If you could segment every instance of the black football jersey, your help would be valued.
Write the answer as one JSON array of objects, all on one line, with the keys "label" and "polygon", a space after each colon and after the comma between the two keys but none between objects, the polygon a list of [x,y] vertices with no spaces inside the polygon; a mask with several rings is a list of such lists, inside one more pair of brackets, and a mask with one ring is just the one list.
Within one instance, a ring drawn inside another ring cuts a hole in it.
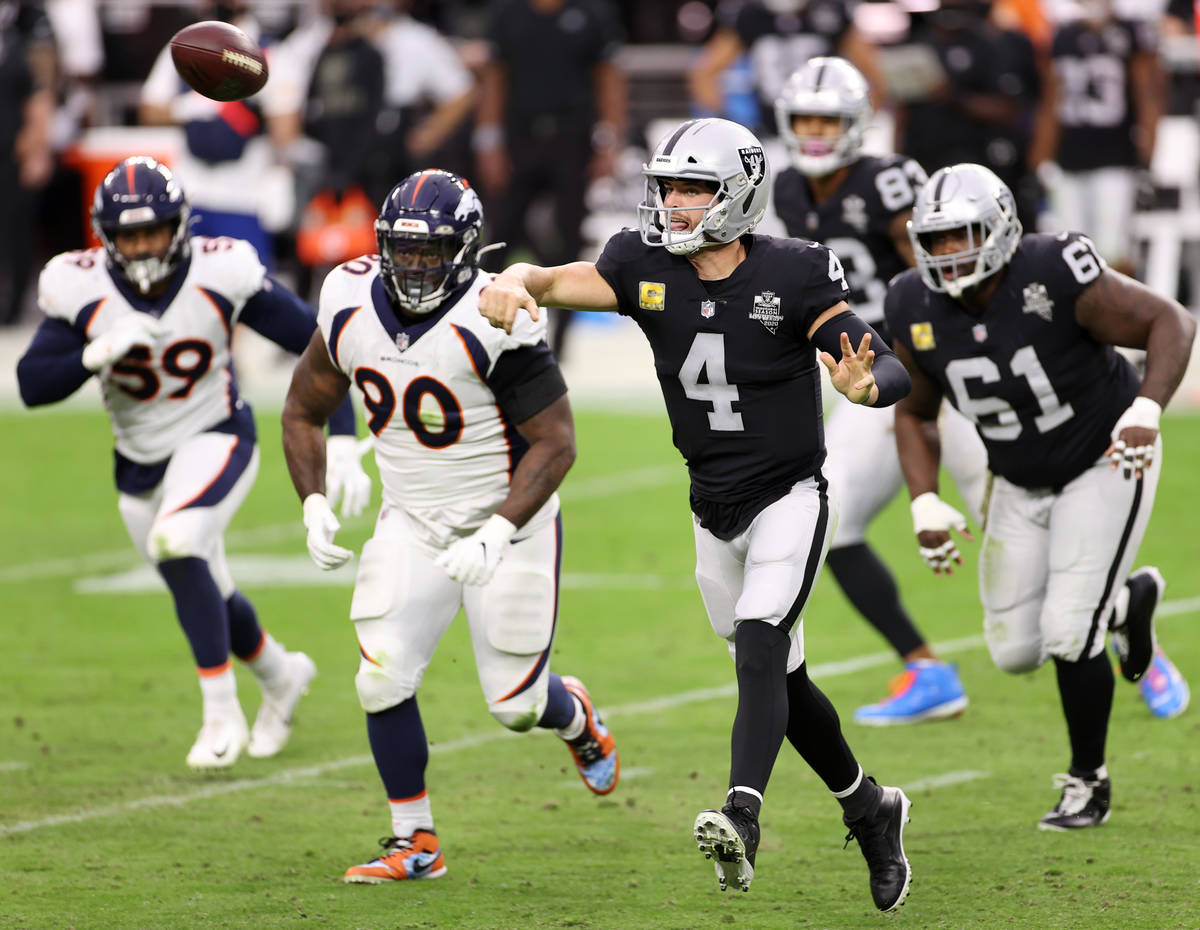
[{"label": "black football jersey", "polygon": [[735,31],[747,51],[753,70],[764,122],[774,133],[774,123],[770,116],[775,101],[789,76],[814,56],[835,54],[842,37],[852,23],[849,9],[844,0],[810,0],[797,11],[775,12],[757,0],[748,2],[727,4],[722,12],[723,24]]},{"label": "black football jersey", "polygon": [[843,265],[850,290],[849,302],[856,315],[872,325],[890,343],[882,308],[888,281],[908,267],[891,239],[890,227],[896,215],[911,211],[917,190],[928,180],[924,171],[913,159],[894,155],[885,157],[865,156],[857,160],[836,193],[824,203],[815,203],[807,177],[792,166],[778,175],[774,191],[775,208],[790,236],[820,241],[836,253]]},{"label": "black football jersey", "polygon": [[1024,235],[987,309],[977,318],[948,296],[928,290],[914,268],[891,282],[884,307],[894,340],[906,346],[918,366],[939,384],[948,400],[975,424],[986,446],[990,470],[1016,484],[1028,488],[1061,487],[1095,463],[1109,445],[1112,427],[1137,394],[1141,383],[1133,367],[1109,345],[1099,342],[1075,320],[1075,303],[1079,295],[1106,267],[1089,239],[1077,233]]},{"label": "black football jersey", "polygon": [[1111,166],[1136,166],[1135,125],[1130,60],[1138,52],[1154,51],[1157,39],[1153,24],[1117,20],[1099,30],[1093,30],[1076,21],[1057,29],[1052,44],[1052,56],[1060,87],[1058,114],[1061,130],[1057,161],[1064,170],[1079,171]]},{"label": "black football jersey", "polygon": [[744,236],[748,257],[723,281],[701,281],[690,262],[659,247],[645,246],[637,232],[626,229],[610,239],[595,266],[617,295],[620,314],[631,316],[649,340],[674,439],[689,468],[693,499],[728,504],[757,499],[815,473],[825,459],[821,393],[816,351],[805,335],[815,319],[847,295],[843,272],[835,255],[819,244],[759,235]]}]

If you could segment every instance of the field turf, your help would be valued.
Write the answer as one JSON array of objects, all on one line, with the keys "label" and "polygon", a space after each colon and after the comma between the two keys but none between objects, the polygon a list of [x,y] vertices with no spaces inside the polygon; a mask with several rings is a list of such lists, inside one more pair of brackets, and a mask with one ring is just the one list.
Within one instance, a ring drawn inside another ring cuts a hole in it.
[{"label": "field turf", "polygon": [[[880,917],[871,906],[864,863],[854,843],[844,850],[838,805],[786,743],[768,790],[756,876],[750,894],[722,893],[689,834],[693,816],[724,797],[734,699],[731,659],[710,631],[692,580],[693,556],[685,474],[660,415],[578,413],[579,458],[563,489],[565,536],[564,582],[553,669],[583,677],[617,737],[624,772],[618,790],[603,800],[587,793],[556,737],[508,734],[485,712],[463,623],[451,627],[427,675],[419,698],[432,748],[428,784],[449,871],[443,879],[381,887],[345,886],[342,871],[371,857],[391,825],[352,683],[359,656],[347,614],[353,573],[324,577],[307,562],[300,512],[284,470],[275,414],[260,414],[262,472],[227,539],[234,573],[276,638],[313,656],[320,669],[285,752],[270,760],[242,759],[226,777],[194,776],[183,762],[199,724],[199,686],[164,589],[139,565],[116,513],[108,426],[100,412],[0,412],[5,480],[0,561],[0,927],[4,930],[251,928],[694,930],[698,928],[869,928],[887,921],[914,928],[1198,928],[1200,919],[1200,706],[1171,722],[1152,718],[1133,687],[1119,678],[1108,748],[1115,806],[1108,825],[1077,835],[1039,833],[1034,824],[1058,797],[1050,778],[1069,762],[1052,669],[1014,678],[994,669],[981,642],[973,544],[963,545],[968,564],[950,579],[934,579],[918,558],[904,500],[897,500],[873,527],[872,540],[897,572],[908,604],[922,629],[960,668],[972,703],[961,719],[911,728],[867,729],[849,722],[855,706],[881,699],[899,664],[826,575],[821,579],[804,623],[810,669],[842,715],[848,738],[867,770],[884,783],[904,785],[915,803],[905,841],[914,870],[913,894],[897,915]],[[1179,666],[1200,689],[1200,551],[1194,531],[1200,418],[1166,420],[1167,460],[1151,527],[1137,564],[1157,564],[1169,581],[1159,636]],[[338,540],[359,547],[370,532],[366,516],[348,523]],[[259,699],[251,676],[239,669],[241,699],[251,720]]]}]

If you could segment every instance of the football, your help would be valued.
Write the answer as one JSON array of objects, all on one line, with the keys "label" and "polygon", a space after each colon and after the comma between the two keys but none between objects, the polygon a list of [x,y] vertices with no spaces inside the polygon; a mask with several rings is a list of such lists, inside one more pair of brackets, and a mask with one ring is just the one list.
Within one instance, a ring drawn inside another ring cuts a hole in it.
[{"label": "football", "polygon": [[175,34],[169,43],[174,67],[185,82],[203,96],[220,101],[232,101],[246,98],[259,91],[268,80],[268,67],[263,52],[243,31],[227,23],[218,21],[202,21],[184,28]]}]

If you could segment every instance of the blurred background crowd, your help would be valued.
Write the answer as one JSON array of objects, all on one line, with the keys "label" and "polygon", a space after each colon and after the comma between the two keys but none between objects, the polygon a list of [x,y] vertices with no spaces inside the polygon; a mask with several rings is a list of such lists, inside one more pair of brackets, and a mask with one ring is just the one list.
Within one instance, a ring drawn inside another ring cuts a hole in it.
[{"label": "blurred background crowd", "polygon": [[[1090,234],[1110,263],[1194,307],[1199,303],[1200,231],[1200,63],[1191,0],[222,0],[0,0],[0,325],[33,324],[39,316],[32,291],[40,264],[57,252],[92,246],[86,208],[93,188],[111,165],[128,154],[152,154],[174,167],[199,218],[197,232],[249,239],[274,271],[311,298],[329,266],[375,248],[371,222],[390,185],[417,167],[437,166],[465,174],[482,193],[491,240],[509,243],[487,265],[494,270],[522,257],[553,263],[593,257],[612,231],[631,222],[642,194],[641,163],[665,127],[690,115],[723,115],[758,131],[778,168],[787,157],[775,137],[773,102],[787,76],[812,55],[839,54],[854,62],[870,79],[876,112],[866,149],[911,155],[928,171],[963,160],[987,164],[1016,191],[1026,230],[1074,228]],[[191,92],[175,74],[166,46],[174,31],[201,19],[223,19],[243,29],[267,51],[271,77],[263,91],[246,101],[219,104]],[[555,350],[563,356],[568,316],[555,318]],[[783,227],[770,218],[761,231],[780,233]]]}]

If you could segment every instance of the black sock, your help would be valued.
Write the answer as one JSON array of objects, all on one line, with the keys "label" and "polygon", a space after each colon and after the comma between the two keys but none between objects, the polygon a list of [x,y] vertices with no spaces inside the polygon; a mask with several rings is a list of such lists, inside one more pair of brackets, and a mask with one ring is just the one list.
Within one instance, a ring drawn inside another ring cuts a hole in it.
[{"label": "black sock", "polygon": [[832,792],[848,789],[860,772],[860,767],[843,736],[838,715],[831,702],[808,678],[806,663],[802,663],[798,669],[787,675],[788,713],[787,739]]},{"label": "black sock", "polygon": [[901,603],[897,584],[891,572],[867,543],[859,543],[830,550],[825,561],[843,592],[854,607],[889,643],[901,658],[924,645],[925,641]]},{"label": "black sock", "polygon": [[232,653],[243,660],[255,653],[262,642],[264,633],[258,621],[255,609],[250,601],[239,591],[235,590],[230,598],[226,600],[226,607],[228,612]]},{"label": "black sock", "polygon": [[429,756],[427,741],[416,698],[414,697],[380,712],[367,714],[367,728],[369,741],[378,771],[389,799],[394,800],[413,798],[425,790],[424,774]]},{"label": "black sock", "polygon": [[574,719],[577,704],[575,698],[568,692],[563,684],[560,676],[550,672],[548,686],[547,705],[537,724],[538,728],[559,729],[567,727]]},{"label": "black sock", "polygon": [[880,796],[881,790],[872,778],[864,774],[853,792],[843,797],[837,797],[844,811],[843,820],[848,825],[874,812]]},{"label": "black sock", "polygon": [[159,562],[157,567],[172,595],[178,620],[191,646],[196,664],[201,669],[218,668],[229,660],[230,646],[230,631],[226,602],[222,597],[206,560],[196,557],[184,557]]},{"label": "black sock", "polygon": [[1112,667],[1106,655],[1102,652],[1091,658],[1078,662],[1069,662],[1054,656],[1058,685],[1072,751],[1070,773],[1076,777],[1091,775],[1104,763],[1107,729],[1113,700],[1114,678]]},{"label": "black sock", "polygon": [[[731,735],[731,753],[730,786],[751,789],[763,795],[788,725],[787,663],[790,641],[788,634],[773,625],[757,620],[745,620],[738,625],[735,634],[735,646],[738,689],[738,707]],[[762,800],[747,792],[737,792],[738,805],[749,806],[757,817]]]}]

